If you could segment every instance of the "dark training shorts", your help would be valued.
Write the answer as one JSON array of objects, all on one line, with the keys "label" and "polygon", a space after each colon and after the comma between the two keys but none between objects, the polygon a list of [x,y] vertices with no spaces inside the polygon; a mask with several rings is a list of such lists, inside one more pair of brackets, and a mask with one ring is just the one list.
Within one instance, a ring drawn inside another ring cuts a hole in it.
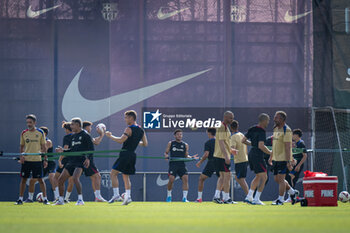
[{"label": "dark training shorts", "polygon": [[247,172],[248,162],[242,162],[240,163],[236,163],[235,166],[235,172],[238,179],[242,178],[246,178],[247,174]]},{"label": "dark training shorts", "polygon": [[30,162],[26,161],[22,164],[21,169],[21,177],[25,178],[29,178],[32,173],[32,178],[42,178],[43,176],[43,165],[41,161],[35,162]]}]

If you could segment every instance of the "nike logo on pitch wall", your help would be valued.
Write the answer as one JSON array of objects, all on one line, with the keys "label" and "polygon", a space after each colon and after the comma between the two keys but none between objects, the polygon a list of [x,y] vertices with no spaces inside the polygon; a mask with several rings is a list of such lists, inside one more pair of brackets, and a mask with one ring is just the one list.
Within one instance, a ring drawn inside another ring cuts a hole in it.
[{"label": "nike logo on pitch wall", "polygon": [[62,104],[62,112],[65,119],[68,120],[74,117],[78,116],[85,120],[88,120],[93,122],[101,120],[113,114],[140,102],[187,81],[211,70],[211,68],[198,72],[190,74],[162,82],[119,94],[108,98],[97,100],[90,100],[83,97],[80,93],[78,83],[83,68],[81,68],[69,85],[63,97]]},{"label": "nike logo on pitch wall", "polygon": [[306,12],[301,14],[295,15],[290,15],[289,11],[287,11],[284,17],[284,20],[287,22],[292,22],[297,20],[301,18],[306,16],[312,12],[313,11]]},{"label": "nike logo on pitch wall", "polygon": [[190,8],[185,8],[178,10],[172,11],[174,12],[167,13],[163,13],[162,11],[163,7],[160,7],[157,14],[158,19],[163,20],[169,18],[186,10]]},{"label": "nike logo on pitch wall", "polygon": [[[156,182],[158,186],[164,186],[168,184],[169,179],[167,179],[163,180],[161,177],[161,176],[160,174],[157,178]],[[178,180],[180,177],[177,176],[175,179],[176,180]]]},{"label": "nike logo on pitch wall", "polygon": [[34,11],[32,10],[32,6],[29,6],[28,10],[27,11],[27,15],[29,18],[33,18],[45,13],[61,6],[61,4],[48,8],[36,11]]}]

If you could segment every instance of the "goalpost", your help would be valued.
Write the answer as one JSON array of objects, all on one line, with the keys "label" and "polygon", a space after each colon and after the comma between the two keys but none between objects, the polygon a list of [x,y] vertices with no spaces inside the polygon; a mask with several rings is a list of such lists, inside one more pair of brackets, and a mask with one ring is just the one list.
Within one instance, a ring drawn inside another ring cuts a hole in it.
[{"label": "goalpost", "polygon": [[311,167],[312,171],[317,171],[326,173],[330,175],[338,176],[338,192],[349,190],[350,170],[350,146],[350,109],[335,109],[332,107],[312,107],[312,158]]}]

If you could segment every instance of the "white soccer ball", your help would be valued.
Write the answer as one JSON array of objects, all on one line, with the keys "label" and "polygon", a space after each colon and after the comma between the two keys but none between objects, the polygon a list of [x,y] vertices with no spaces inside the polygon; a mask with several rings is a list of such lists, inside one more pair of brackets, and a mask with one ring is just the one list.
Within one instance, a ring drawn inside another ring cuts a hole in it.
[{"label": "white soccer ball", "polygon": [[100,123],[95,127],[98,129],[102,131],[102,132],[106,132],[106,125],[102,123]]},{"label": "white soccer ball", "polygon": [[339,200],[344,203],[348,202],[350,198],[350,196],[348,192],[346,191],[342,191],[339,195]]},{"label": "white soccer ball", "polygon": [[41,192],[37,194],[36,197],[36,201],[41,202],[43,202],[43,193]]}]

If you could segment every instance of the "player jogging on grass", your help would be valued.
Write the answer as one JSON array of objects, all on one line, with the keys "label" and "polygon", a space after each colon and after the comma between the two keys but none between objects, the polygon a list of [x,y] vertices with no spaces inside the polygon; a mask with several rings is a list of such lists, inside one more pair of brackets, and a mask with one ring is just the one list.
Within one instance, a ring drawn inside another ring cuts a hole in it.
[{"label": "player jogging on grass", "polygon": [[[207,140],[204,146],[204,154],[199,162],[195,165],[199,168],[203,162],[207,159],[208,159],[208,161],[199,178],[198,187],[198,196],[196,200],[196,202],[201,203],[202,201],[202,195],[204,184],[204,182],[207,178],[212,176],[215,171],[215,167],[213,155],[215,147],[215,139],[216,129],[214,128],[207,128],[207,133],[209,140]],[[219,173],[215,175],[219,176]]]},{"label": "player jogging on grass", "polygon": [[282,111],[278,111],[275,113],[274,120],[275,125],[273,132],[272,154],[270,157],[269,162],[273,167],[274,179],[279,186],[279,198],[271,205],[283,205],[284,201],[285,191],[287,190],[293,205],[295,202],[295,191],[288,183],[285,179],[287,171],[287,169],[292,170],[293,163],[292,150],[292,132],[290,127],[286,124],[287,114]]},{"label": "player jogging on grass", "polygon": [[175,140],[168,142],[164,155],[166,160],[170,159],[169,164],[169,168],[168,173],[169,179],[167,187],[167,195],[166,202],[172,202],[172,192],[173,184],[175,180],[176,176],[179,176],[182,181],[183,197],[181,202],[188,202],[187,197],[189,187],[188,186],[188,172],[184,161],[172,161],[172,159],[197,158],[197,155],[189,156],[189,145],[183,141],[183,133],[181,129],[174,130],[174,136]]},{"label": "player jogging on grass", "polygon": [[[251,149],[249,152],[248,157],[250,169],[256,174],[255,178],[252,181],[247,195],[244,201],[249,204],[264,205],[264,204],[260,199],[261,193],[263,192],[267,178],[267,166],[264,159],[264,153],[271,154],[271,151],[265,146],[266,134],[265,130],[269,123],[270,118],[267,114],[263,113],[259,115],[258,120],[259,121],[257,125],[251,127],[245,135],[245,136],[242,140],[242,142],[248,145],[251,145]],[[253,195],[256,188],[258,189],[253,200]]]},{"label": "player jogging on grass", "polygon": [[234,160],[235,168],[235,174],[236,172],[235,178],[238,183],[239,183],[245,194],[246,196],[248,193],[248,188],[249,190],[247,183],[245,179],[247,174],[248,158],[247,151],[247,147],[248,146],[241,142],[244,137],[244,133],[243,135],[239,130],[239,125],[238,121],[234,120],[231,124],[230,126],[232,133],[230,143],[232,149],[235,150]]},{"label": "player jogging on grass", "polygon": [[[68,161],[63,170],[63,171],[58,180],[59,191],[60,195],[59,199],[56,203],[56,205],[63,205],[64,203],[63,194],[64,196],[64,183],[69,177],[73,177],[74,182],[78,195],[78,200],[76,205],[84,205],[83,197],[82,192],[82,186],[80,181],[80,177],[83,171],[83,167],[88,168],[90,163],[91,154],[83,154],[76,156],[68,156]],[[82,128],[82,120],[79,118],[73,118],[71,121],[71,128],[74,133],[71,137],[71,145],[70,149],[66,150],[65,152],[93,151],[94,147],[91,136],[84,130]],[[56,151],[60,153],[64,151],[63,148],[57,148]]]},{"label": "player jogging on grass", "polygon": [[[44,164],[42,161],[42,155],[21,155],[19,162],[22,164],[21,169],[21,177],[19,197],[15,204],[19,205],[23,205],[23,197],[26,186],[26,182],[28,178],[32,175],[32,179],[39,182],[40,188],[43,194],[44,201],[42,202],[45,204],[49,204],[46,193],[46,187],[45,183],[42,178],[43,176],[43,167],[46,168],[47,166],[47,156],[44,157]],[[20,153],[46,153],[46,142],[45,138],[44,133],[41,129],[36,128],[36,123],[37,119],[35,115],[31,114],[26,116],[27,129],[22,132],[20,138]],[[27,203],[33,203],[34,188],[33,190],[29,190]]]},{"label": "player jogging on grass", "polygon": [[112,135],[112,133],[108,131],[105,133],[107,137],[118,143],[123,144],[122,149],[123,151],[120,152],[120,156],[113,165],[110,175],[112,181],[113,193],[113,197],[108,201],[111,203],[122,200],[119,193],[119,189],[118,174],[122,173],[125,189],[125,194],[124,199],[122,205],[128,205],[132,201],[131,196],[131,184],[129,176],[135,174],[136,155],[135,151],[138,145],[145,146],[145,147],[149,144],[145,133],[143,129],[136,123],[137,115],[136,111],[132,110],[124,112],[124,116],[127,127],[121,137],[117,137]]},{"label": "player jogging on grass", "polygon": [[[100,189],[101,183],[101,176],[99,171],[94,162],[93,157],[94,156],[91,156],[90,165],[88,168],[84,168],[84,173],[86,177],[90,177],[95,197],[95,202],[106,202],[106,200],[102,197]],[[96,128],[97,133],[98,131],[99,136],[94,138],[92,138],[94,145],[99,145],[103,138],[105,133],[104,130],[100,130],[99,128]],[[85,121],[83,123],[83,129],[87,131],[90,135],[91,134],[93,122]]]}]

